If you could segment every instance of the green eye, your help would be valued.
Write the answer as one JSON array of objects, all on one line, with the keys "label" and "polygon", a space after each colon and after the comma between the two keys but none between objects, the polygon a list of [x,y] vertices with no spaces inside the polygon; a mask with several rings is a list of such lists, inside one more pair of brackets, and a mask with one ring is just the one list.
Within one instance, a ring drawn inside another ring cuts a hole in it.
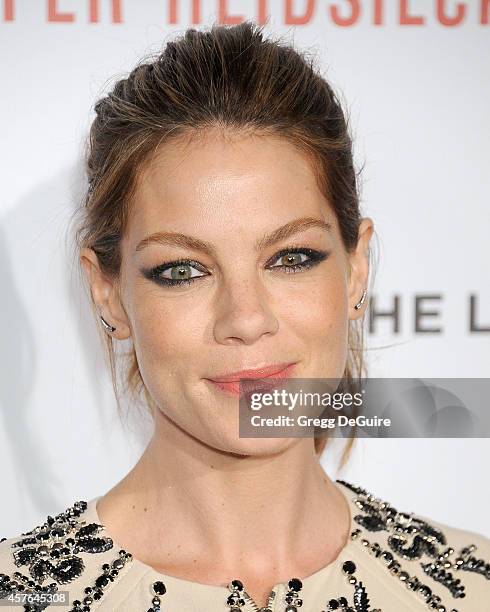
[{"label": "green eye", "polygon": [[303,270],[308,269],[316,265],[328,257],[330,253],[327,251],[319,251],[314,249],[294,247],[281,250],[272,260],[273,264],[270,264],[269,268],[282,270],[287,273],[299,272]]},{"label": "green eye", "polygon": [[[165,286],[174,287],[186,284],[190,285],[200,278],[210,275],[204,266],[197,261],[184,259],[165,263],[150,269],[143,270],[143,275],[148,279]],[[294,273],[311,268],[327,258],[331,253],[328,251],[320,251],[315,249],[294,247],[281,249],[268,263],[266,268],[276,271],[281,271],[287,273]]]},{"label": "green eye", "polygon": [[144,271],[144,275],[150,280],[153,280],[161,284],[172,286],[179,285],[184,283],[191,284],[197,279],[208,275],[205,270],[198,262],[187,260],[183,260],[160,265],[150,270]]},{"label": "green eye", "polygon": [[192,274],[192,266],[186,264],[186,265],[173,266],[172,268],[169,268],[170,272],[170,278],[174,280],[187,280],[193,277]]}]

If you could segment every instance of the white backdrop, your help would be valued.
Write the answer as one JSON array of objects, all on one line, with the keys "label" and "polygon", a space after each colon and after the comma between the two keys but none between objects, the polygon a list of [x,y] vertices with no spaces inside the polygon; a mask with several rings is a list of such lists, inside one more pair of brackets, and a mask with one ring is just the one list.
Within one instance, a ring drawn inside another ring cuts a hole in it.
[{"label": "white backdrop", "polygon": [[[191,2],[158,0],[106,2],[20,0],[0,2],[2,197],[0,201],[1,331],[0,360],[0,461],[3,469],[0,538],[16,534],[75,501],[102,494],[127,473],[141,452],[149,430],[134,419],[125,427],[119,422],[95,327],[84,295],[79,288],[65,240],[67,222],[83,186],[81,144],[91,122],[93,103],[119,78],[126,75],[142,55],[155,50],[192,24]],[[363,164],[362,212],[374,219],[379,242],[379,260],[373,296],[377,309],[388,310],[399,296],[399,332],[391,319],[382,318],[368,336],[370,375],[385,377],[490,377],[490,286],[489,277],[490,47],[489,2],[411,0],[408,14],[400,14],[403,1],[307,1],[219,0],[201,3],[198,28],[219,19],[239,15],[253,20],[261,9],[269,18],[267,30],[286,37],[299,48],[317,53],[325,76],[341,91],[350,111],[358,165]],[[452,525],[490,535],[488,470],[490,449],[489,439],[444,440],[359,440],[348,468],[337,473],[334,450],[325,454],[325,466],[330,475],[360,484],[400,509],[417,512]],[[438,327],[440,332],[424,333],[414,328],[415,296],[436,295],[423,308],[439,314],[425,318],[424,327]],[[477,300],[475,325],[487,331],[470,331],[469,296]],[[346,20],[357,5],[359,12],[348,26],[335,24],[333,8],[338,7],[338,18]],[[306,15],[292,26],[286,12],[287,5],[295,16]],[[459,23],[450,26],[448,19],[459,15]]]}]

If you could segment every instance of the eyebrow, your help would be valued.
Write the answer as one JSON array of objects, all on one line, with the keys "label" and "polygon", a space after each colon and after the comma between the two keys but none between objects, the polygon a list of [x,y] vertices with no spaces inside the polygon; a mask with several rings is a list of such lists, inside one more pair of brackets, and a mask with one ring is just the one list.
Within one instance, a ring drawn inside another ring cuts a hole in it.
[{"label": "eyebrow", "polygon": [[[163,231],[154,233],[141,240],[136,247],[135,252],[141,251],[151,244],[182,247],[202,252],[211,257],[216,257],[216,250],[211,244],[195,237],[180,233]],[[332,228],[331,224],[321,219],[313,217],[303,217],[291,221],[273,231],[273,232],[258,239],[255,244],[255,249],[259,251],[304,230],[314,227],[322,229],[327,232],[331,232]]]}]

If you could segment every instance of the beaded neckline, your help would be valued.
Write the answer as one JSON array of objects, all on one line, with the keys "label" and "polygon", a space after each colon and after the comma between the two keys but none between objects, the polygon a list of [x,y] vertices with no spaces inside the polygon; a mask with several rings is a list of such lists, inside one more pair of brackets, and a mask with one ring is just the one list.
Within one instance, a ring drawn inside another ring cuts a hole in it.
[{"label": "beaded neckline", "polygon": [[[171,582],[177,585],[180,583],[182,587],[188,588],[190,583],[195,587],[204,588],[210,591],[215,590],[216,592],[229,593],[231,589],[232,580],[226,584],[218,585],[213,585],[189,580],[168,574],[163,573],[158,571],[151,566],[138,559],[130,552],[133,566],[138,566],[152,573],[156,580]],[[352,541],[349,535],[346,543],[337,556],[333,561],[317,570],[313,573],[301,579],[302,584],[306,585],[320,577],[323,579],[327,579],[330,573],[334,571],[340,561],[341,556],[352,546]],[[353,495],[352,491],[343,485],[341,481],[331,481],[344,497],[346,501],[349,512],[349,528],[348,533],[350,534],[355,527],[353,519]],[[99,517],[96,506],[97,502],[102,496],[102,495],[93,498],[88,501],[85,515],[88,521],[103,525]],[[273,598],[281,586],[286,592],[290,590],[289,582],[297,578],[291,578],[287,581],[274,584],[270,589]],[[105,535],[112,540],[116,548],[123,548],[103,526]],[[256,606],[257,610],[261,610],[249,596],[244,588],[245,597],[252,606]],[[238,578],[232,579],[241,582]]]},{"label": "beaded neckline", "polygon": [[[327,584],[333,570],[342,572],[353,591],[351,604],[344,595],[329,599],[322,612],[381,612],[371,606],[364,581],[366,568],[357,575],[357,561],[364,565],[365,560],[356,558],[354,547],[373,557],[373,563],[410,591],[415,599],[422,601],[429,610],[449,610],[449,599],[459,600],[467,596],[465,574],[479,574],[482,580],[490,580],[490,562],[477,553],[478,546],[472,542],[460,543],[458,549],[452,547],[444,532],[444,527],[413,513],[402,512],[360,487],[338,479],[334,485],[346,487],[345,496],[355,526],[347,543],[334,561],[305,579],[305,583],[316,577]],[[44,610],[51,598],[63,595],[58,590],[59,585],[69,584],[83,575],[88,558],[111,550],[114,556],[105,560],[100,567],[101,573],[91,578],[84,588],[81,599],[73,599],[71,612],[90,612],[92,605],[102,598],[112,583],[120,579],[133,561],[133,554],[118,548],[100,522],[96,507],[97,497],[89,501],[78,501],[55,516],[48,516],[45,522],[13,539],[9,545],[16,570],[11,574],[0,573],[0,597],[15,598],[19,592],[30,599],[24,609],[39,612],[38,604],[42,600]],[[232,580],[226,587],[207,585],[161,574],[142,562],[134,560],[140,571],[150,576],[149,592],[152,607],[147,612],[160,612],[163,598],[168,590],[174,593],[189,588],[195,593],[199,587],[207,589],[198,596],[225,600],[230,612],[245,612],[247,601],[255,612],[271,612],[269,606],[260,609],[248,595],[238,579]],[[297,612],[302,607],[303,583],[299,578],[291,578],[281,598],[284,583],[275,584],[269,604],[278,612],[277,606],[285,605],[284,612]],[[419,566],[425,577],[413,572]],[[378,532],[386,542],[376,541]],[[351,541],[357,542],[347,551]],[[451,607],[449,612],[459,612]]]}]

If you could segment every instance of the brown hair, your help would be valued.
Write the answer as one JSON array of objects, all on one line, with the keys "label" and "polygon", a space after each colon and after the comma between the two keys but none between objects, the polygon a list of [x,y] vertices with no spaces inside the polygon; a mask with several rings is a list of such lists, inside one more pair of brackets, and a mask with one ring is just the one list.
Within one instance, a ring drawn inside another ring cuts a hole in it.
[{"label": "brown hair", "polygon": [[[284,43],[264,38],[263,27],[247,21],[235,26],[212,25],[208,31],[191,28],[170,43],[155,57],[142,59],[127,77],[116,82],[111,92],[97,101],[94,108],[96,113],[87,141],[86,165],[89,187],[77,214],[80,218],[76,232],[75,244],[78,249],[89,247],[96,253],[101,271],[118,282],[121,262],[120,241],[128,221],[131,203],[139,173],[150,156],[163,143],[213,127],[281,136],[307,154],[312,162],[320,188],[330,203],[337,217],[344,246],[349,253],[356,247],[360,220],[358,178],[353,161],[352,144],[347,121],[338,98],[326,80],[315,70],[313,61]],[[348,389],[353,380],[365,375],[363,325],[363,319],[349,322],[349,350],[342,386]],[[135,399],[143,391],[148,407],[152,401],[140,375],[133,346],[128,354],[129,362],[124,372],[126,385]],[[112,336],[104,333],[114,389],[119,406],[115,350]],[[315,438],[315,450],[320,456],[328,440],[323,436]],[[340,466],[345,463],[353,443],[351,437],[342,456]]]}]

